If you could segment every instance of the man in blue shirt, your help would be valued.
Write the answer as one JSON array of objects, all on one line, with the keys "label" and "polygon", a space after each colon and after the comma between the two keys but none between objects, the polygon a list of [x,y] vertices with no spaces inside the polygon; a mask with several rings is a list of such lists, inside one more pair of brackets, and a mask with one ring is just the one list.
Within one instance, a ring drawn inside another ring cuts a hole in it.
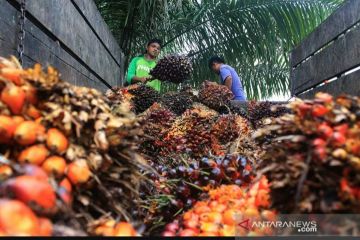
[{"label": "man in blue shirt", "polygon": [[231,66],[225,64],[225,60],[218,56],[214,56],[210,58],[209,63],[209,68],[214,72],[220,76],[220,83],[227,86],[232,92],[234,95],[234,100],[245,101],[246,101],[246,98],[243,89],[241,81],[241,79],[236,72]]}]

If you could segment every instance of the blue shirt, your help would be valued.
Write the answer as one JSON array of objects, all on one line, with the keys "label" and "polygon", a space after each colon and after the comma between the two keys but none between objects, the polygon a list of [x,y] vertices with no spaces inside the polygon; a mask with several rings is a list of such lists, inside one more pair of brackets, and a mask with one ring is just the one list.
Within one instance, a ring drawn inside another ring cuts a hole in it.
[{"label": "blue shirt", "polygon": [[246,101],[246,99],[241,82],[241,79],[233,68],[228,65],[223,64],[220,68],[220,80],[221,84],[225,84],[225,79],[229,76],[233,77],[232,78],[232,85],[231,90],[234,95],[234,100]]}]

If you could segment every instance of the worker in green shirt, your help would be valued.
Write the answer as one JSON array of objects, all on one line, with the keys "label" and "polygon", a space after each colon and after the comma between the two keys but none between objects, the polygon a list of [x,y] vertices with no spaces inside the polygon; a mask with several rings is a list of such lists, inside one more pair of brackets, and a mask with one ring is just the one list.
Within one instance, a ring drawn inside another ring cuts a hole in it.
[{"label": "worker in green shirt", "polygon": [[142,82],[160,92],[161,85],[161,81],[154,79],[149,74],[152,68],[156,66],[157,62],[157,58],[161,50],[161,40],[157,39],[152,39],[147,43],[146,50],[146,54],[142,55],[136,57],[131,60],[127,73],[127,80],[128,84],[132,84]]}]

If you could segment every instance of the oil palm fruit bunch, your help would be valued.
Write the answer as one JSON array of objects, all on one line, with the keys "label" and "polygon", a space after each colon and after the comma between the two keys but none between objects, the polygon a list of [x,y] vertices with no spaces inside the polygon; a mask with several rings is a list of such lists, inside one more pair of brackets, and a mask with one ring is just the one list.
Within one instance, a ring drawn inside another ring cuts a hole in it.
[{"label": "oil palm fruit bunch", "polygon": [[140,152],[148,156],[153,157],[157,156],[160,149],[156,147],[157,142],[162,141],[163,138],[172,125],[175,120],[176,116],[173,112],[163,107],[159,104],[155,103],[147,110],[142,114],[143,118],[141,126],[143,130],[144,136],[141,143],[140,148]]},{"label": "oil palm fruit bunch", "polygon": [[237,139],[240,135],[240,134],[245,135],[247,135],[249,131],[249,126],[248,121],[240,116],[236,115],[228,114],[230,115],[224,115],[219,117],[216,122],[212,125],[211,132],[211,133],[220,143],[221,144],[226,144],[232,142]]},{"label": "oil palm fruit bunch", "polygon": [[252,229],[251,224],[247,226],[239,224],[247,220],[251,222],[255,220],[274,221],[277,216],[275,211],[269,210],[270,203],[269,186],[266,178],[261,178],[261,180],[255,183],[248,189],[234,185],[223,185],[208,192],[208,198],[202,201],[198,201],[193,208],[183,214],[181,217],[166,225],[164,230],[161,236],[261,236],[274,234],[271,228]]},{"label": "oil palm fruit bunch", "polygon": [[289,104],[293,112],[272,120],[269,124],[255,132],[253,136],[262,146],[265,152],[262,158],[258,172],[266,175],[271,183],[273,205],[283,213],[296,212],[337,213],[335,212],[358,213],[360,204],[358,192],[360,182],[358,177],[360,168],[360,97],[341,96],[334,99],[331,95],[324,93],[317,93],[314,100],[296,101]]},{"label": "oil palm fruit bunch", "polygon": [[128,92],[128,88],[115,87],[115,88],[107,90],[105,94],[105,95],[109,101],[108,101],[111,108],[112,113],[116,115],[119,113],[123,112],[122,108],[124,104],[128,105],[126,107],[130,109],[131,111],[135,111],[135,107],[132,101],[131,100],[134,96]]},{"label": "oil palm fruit bunch", "polygon": [[166,155],[170,152],[187,152],[193,156],[200,156],[207,153],[212,147],[211,134],[210,135],[211,126],[215,119],[216,113],[214,113],[195,106],[195,107],[189,109],[179,118],[175,122],[162,141],[158,142],[158,146],[162,148],[162,154]]},{"label": "oil palm fruit bunch", "polygon": [[257,128],[262,126],[263,125],[262,121],[265,119],[270,118],[274,118],[279,117],[285,114],[290,112],[290,109],[285,106],[283,106],[279,104],[275,104],[268,101],[261,102],[253,101],[249,101],[248,104],[247,108],[248,114],[248,118],[254,128]]},{"label": "oil palm fruit bunch", "polygon": [[202,86],[199,92],[199,101],[205,105],[221,113],[225,113],[229,112],[230,100],[234,97],[232,92],[225,86],[217,84],[213,82],[207,81],[205,81],[202,85]]},{"label": "oil palm fruit bunch", "polygon": [[159,60],[156,66],[150,71],[150,75],[161,81],[167,81],[178,84],[183,82],[189,79],[193,69],[189,57],[188,59],[185,55],[171,54],[166,56]]},{"label": "oil palm fruit bunch", "polygon": [[187,91],[180,91],[179,93],[169,92],[163,95],[161,99],[161,103],[163,104],[177,115],[179,116],[192,106],[194,96],[190,93]]},{"label": "oil palm fruit bunch", "polygon": [[[0,197],[21,201],[40,217],[47,216],[52,220],[69,224],[79,230],[84,230],[90,219],[96,219],[106,212],[110,212],[115,218],[131,220],[129,212],[136,211],[136,199],[138,195],[137,189],[142,175],[139,170],[147,167],[146,163],[136,152],[140,131],[138,121],[133,113],[129,112],[124,106],[117,115],[113,115],[106,98],[100,93],[94,89],[74,86],[59,79],[57,71],[51,67],[43,71],[41,65],[37,64],[32,68],[24,70],[15,58],[10,59],[0,58]],[[121,198],[122,202],[117,202],[113,198]],[[84,216],[80,218],[75,217],[75,213]],[[115,186],[114,181],[118,182]]]},{"label": "oil palm fruit bunch", "polygon": [[127,89],[127,93],[128,93],[134,96],[131,99],[134,105],[136,114],[139,114],[143,112],[156,102],[158,102],[160,98],[160,96],[158,92],[152,88],[143,84],[138,84],[136,85],[131,87]]}]

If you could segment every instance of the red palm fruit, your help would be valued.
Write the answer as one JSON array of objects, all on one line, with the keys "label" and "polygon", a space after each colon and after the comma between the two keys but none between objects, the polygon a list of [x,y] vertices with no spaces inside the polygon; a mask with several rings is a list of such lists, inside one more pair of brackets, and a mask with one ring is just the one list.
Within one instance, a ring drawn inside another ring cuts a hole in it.
[{"label": "red palm fruit", "polygon": [[333,134],[333,129],[327,124],[325,123],[323,123],[319,125],[318,129],[319,133],[322,137],[326,139],[330,138]]},{"label": "red palm fruit", "polygon": [[47,148],[42,144],[37,144],[39,145],[34,145],[23,150],[20,154],[18,158],[18,161],[21,163],[29,163],[37,165],[41,165],[45,160],[49,154],[49,152]]},{"label": "red palm fruit", "polygon": [[314,153],[315,151],[315,155],[319,158],[317,159],[324,160],[325,160],[327,156],[326,148],[324,147],[316,147]]},{"label": "red palm fruit", "polygon": [[14,85],[7,85],[3,90],[1,94],[1,101],[7,105],[10,109],[13,114],[20,114],[24,105],[25,101],[25,94],[23,90],[21,88]]},{"label": "red palm fruit", "polygon": [[37,96],[37,92],[35,88],[30,85],[25,85],[23,86],[22,87],[23,91],[24,90],[26,98],[26,101],[34,105],[36,105],[38,101]]},{"label": "red palm fruit", "polygon": [[312,115],[316,117],[320,117],[325,115],[325,114],[329,112],[329,109],[322,105],[314,105],[312,109]]},{"label": "red palm fruit", "polygon": [[179,232],[179,236],[184,237],[196,236],[197,234],[197,232],[195,230],[191,229],[185,229]]},{"label": "red palm fruit", "polygon": [[56,198],[55,193],[52,187],[49,183],[32,176],[20,176],[15,178],[7,180],[4,184],[5,188],[6,194],[10,194],[19,200],[27,204],[34,203],[41,207],[45,210],[50,212],[55,209],[56,203]]},{"label": "red palm fruit", "polygon": [[9,143],[11,140],[13,138],[16,127],[16,123],[12,118],[8,116],[0,115],[0,143]]},{"label": "red palm fruit", "polygon": [[39,222],[36,216],[31,209],[21,202],[17,200],[0,199],[0,231],[2,231],[4,235],[13,236],[35,236],[39,234],[40,230]]},{"label": "red palm fruit", "polygon": [[20,123],[16,129],[14,135],[15,140],[21,145],[25,146],[34,144],[38,139],[39,138],[44,136],[45,134],[45,128],[41,125],[33,121],[23,121],[25,122]]},{"label": "red palm fruit", "polygon": [[118,222],[120,223],[116,224],[114,231],[114,236],[137,236],[137,232],[136,231],[130,223],[124,222]]},{"label": "red palm fruit", "polygon": [[332,137],[332,141],[333,145],[339,147],[345,144],[346,140],[346,139],[345,135],[339,132],[334,132]]},{"label": "red palm fruit", "polygon": [[61,154],[61,153],[65,152],[68,146],[68,141],[64,134],[62,132],[55,128],[52,128],[48,130],[47,135],[47,139],[46,143],[50,150],[56,151],[56,152]]},{"label": "red palm fruit", "polygon": [[347,123],[345,123],[340,125],[339,125],[335,127],[334,128],[335,131],[340,133],[344,135],[346,135],[348,131],[349,127]]},{"label": "red palm fruit", "polygon": [[305,103],[301,103],[299,104],[297,109],[299,110],[299,114],[302,116],[303,116],[312,108],[311,105]]},{"label": "red palm fruit", "polygon": [[326,145],[326,141],[321,138],[318,138],[314,139],[312,143],[314,145],[312,146],[319,147],[325,147]]},{"label": "red palm fruit", "polygon": [[78,160],[77,160],[69,164],[66,171],[66,174],[70,181],[75,185],[85,183],[89,180],[91,176],[91,172],[88,165],[86,161],[82,159]]},{"label": "red palm fruit", "polygon": [[72,190],[72,186],[70,181],[66,178],[65,178],[60,182],[59,186],[65,189],[69,192],[73,191]]},{"label": "red palm fruit", "polygon": [[165,230],[168,231],[173,232],[175,233],[179,228],[179,224],[174,222],[170,223],[165,226]]},{"label": "red palm fruit", "polygon": [[40,118],[41,116],[41,112],[34,106],[30,104],[27,108],[25,114],[35,120],[36,119]]},{"label": "red palm fruit", "polygon": [[163,237],[173,237],[177,235],[173,232],[169,231],[164,231],[162,234]]},{"label": "red palm fruit", "polygon": [[347,152],[349,152],[355,155],[360,155],[360,141],[358,140],[353,139],[349,138],[351,139],[347,139],[345,145]]},{"label": "red palm fruit", "polygon": [[39,234],[37,235],[42,236],[52,236],[53,228],[52,222],[49,219],[45,218],[40,218],[38,219],[39,221],[39,225],[40,227]]},{"label": "red palm fruit", "polygon": [[197,229],[198,227],[199,222],[198,218],[194,217],[187,220],[185,220],[184,219],[183,224],[186,228],[193,229]]},{"label": "red palm fruit", "polygon": [[43,181],[48,181],[49,179],[47,173],[40,167],[36,165],[30,164],[24,164],[22,168],[24,176],[25,175],[31,176]]},{"label": "red palm fruit", "polygon": [[57,177],[60,177],[64,175],[66,167],[66,162],[64,158],[57,156],[52,156],[48,158],[43,162],[42,167],[48,175],[53,174]]},{"label": "red palm fruit", "polygon": [[23,84],[23,79],[22,81],[21,74],[25,73],[23,72],[25,71],[21,69],[9,68],[5,67],[0,70],[0,76],[1,76],[6,79],[10,81],[19,86]]}]

